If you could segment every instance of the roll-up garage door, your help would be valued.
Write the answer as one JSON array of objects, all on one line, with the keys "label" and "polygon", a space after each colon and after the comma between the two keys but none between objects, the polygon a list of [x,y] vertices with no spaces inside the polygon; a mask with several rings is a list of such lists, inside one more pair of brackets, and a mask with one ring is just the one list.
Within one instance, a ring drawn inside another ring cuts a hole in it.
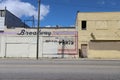
[{"label": "roll-up garage door", "polygon": [[6,44],[6,52],[5,57],[29,57],[29,52],[28,54],[29,49],[28,51],[29,45],[27,44],[17,44],[13,43],[15,44]]},{"label": "roll-up garage door", "polygon": [[58,43],[56,42],[44,42],[43,45],[43,55],[57,55],[58,51]]}]

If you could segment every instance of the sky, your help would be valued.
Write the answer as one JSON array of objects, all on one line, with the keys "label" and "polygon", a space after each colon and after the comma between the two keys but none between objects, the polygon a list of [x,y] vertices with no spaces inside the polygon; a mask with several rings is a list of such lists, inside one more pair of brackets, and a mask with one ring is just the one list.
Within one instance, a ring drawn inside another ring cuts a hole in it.
[{"label": "sky", "polygon": [[[76,15],[77,11],[84,12],[119,12],[120,10],[120,0],[41,0],[40,15],[40,26],[43,27],[55,27],[57,25],[61,27],[74,27],[76,18]],[[37,26],[38,7],[38,0],[0,0],[0,9],[4,9],[6,5],[7,9],[8,10],[14,14],[18,17],[22,19],[22,21],[32,20],[34,15],[35,22],[35,26]],[[25,22],[31,26],[33,25],[32,22]]]}]

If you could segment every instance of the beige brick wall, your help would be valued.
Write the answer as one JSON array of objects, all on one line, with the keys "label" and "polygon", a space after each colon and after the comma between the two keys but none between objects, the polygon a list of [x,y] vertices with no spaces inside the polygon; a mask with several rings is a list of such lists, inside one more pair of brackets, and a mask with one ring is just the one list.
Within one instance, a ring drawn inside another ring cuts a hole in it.
[{"label": "beige brick wall", "polygon": [[[119,41],[120,39],[120,12],[90,12],[92,13],[88,12],[90,13],[85,12],[87,13],[78,12],[76,20],[76,28],[78,32],[78,49],[81,49],[81,44],[88,44],[87,53],[88,51],[88,57],[91,58],[99,58],[97,57],[102,58],[120,58],[120,49],[118,50],[94,50],[89,48],[89,42],[92,40],[98,41],[102,41],[104,40],[105,42],[110,41]],[[87,22],[86,29],[87,30],[81,30],[82,23],[81,23],[83,20]],[[115,44],[113,47],[114,49]],[[106,54],[107,53],[109,54]]]}]

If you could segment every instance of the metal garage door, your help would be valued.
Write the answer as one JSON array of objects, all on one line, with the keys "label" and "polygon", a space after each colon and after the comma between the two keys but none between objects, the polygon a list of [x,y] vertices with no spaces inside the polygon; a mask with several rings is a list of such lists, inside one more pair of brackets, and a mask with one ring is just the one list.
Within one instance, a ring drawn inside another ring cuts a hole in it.
[{"label": "metal garage door", "polygon": [[6,44],[6,52],[5,57],[29,57],[28,48],[29,45],[27,44]]},{"label": "metal garage door", "polygon": [[58,43],[56,42],[44,42],[43,45],[43,55],[57,55],[58,51]]},{"label": "metal garage door", "polygon": [[[5,45],[5,57],[33,57],[31,58],[36,57],[36,37],[32,36],[11,36],[7,37],[7,39]],[[39,50],[39,57],[42,57],[42,37],[39,37],[39,47],[40,45]]]}]

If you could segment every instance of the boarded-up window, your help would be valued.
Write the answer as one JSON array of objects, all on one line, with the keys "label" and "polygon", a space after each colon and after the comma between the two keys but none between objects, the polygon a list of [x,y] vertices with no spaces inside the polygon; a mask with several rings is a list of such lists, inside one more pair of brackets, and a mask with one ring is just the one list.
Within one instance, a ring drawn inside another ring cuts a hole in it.
[{"label": "boarded-up window", "polygon": [[115,41],[96,41],[94,42],[95,41],[89,43],[89,49],[94,50],[115,50],[120,51],[120,42],[115,42],[117,41],[113,42]]}]

